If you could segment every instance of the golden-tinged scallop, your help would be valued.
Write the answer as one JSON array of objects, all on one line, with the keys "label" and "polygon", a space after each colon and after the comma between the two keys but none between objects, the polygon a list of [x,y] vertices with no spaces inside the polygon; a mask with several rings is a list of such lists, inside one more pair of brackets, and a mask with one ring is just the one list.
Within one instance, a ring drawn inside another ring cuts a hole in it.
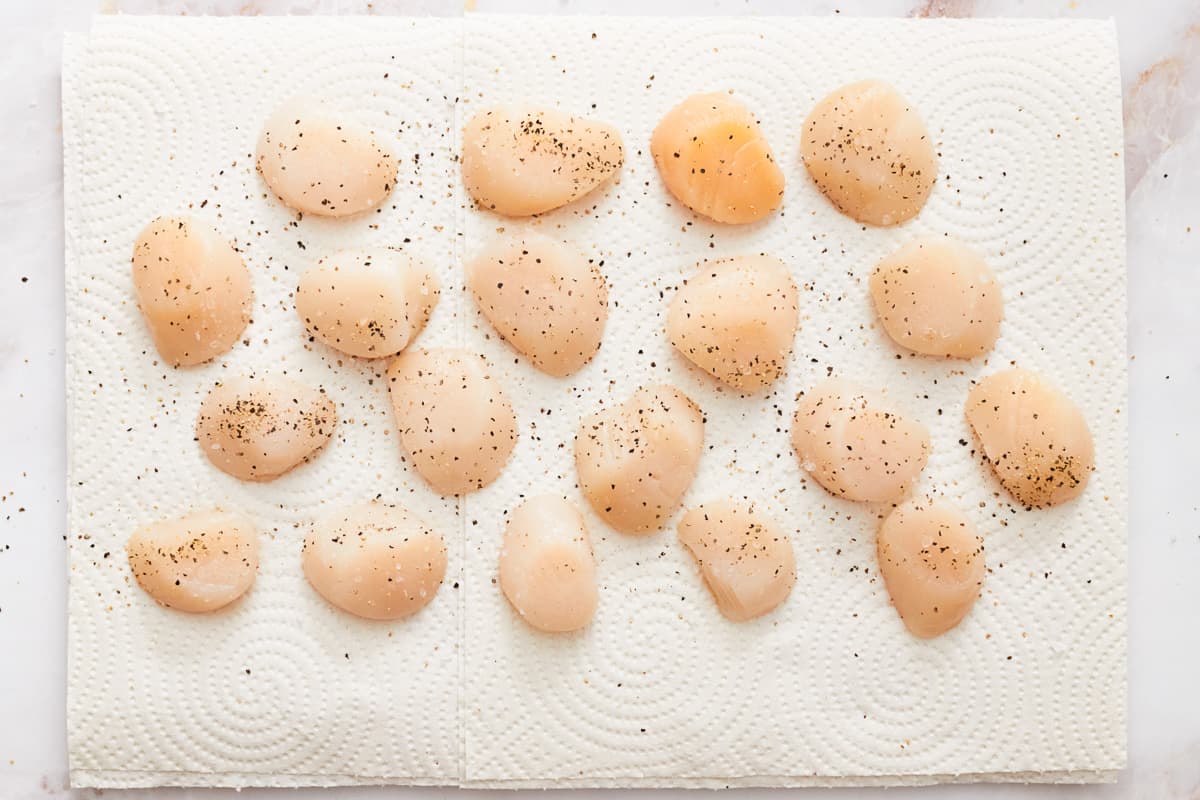
[{"label": "golden-tinged scallop", "polygon": [[319,519],[305,538],[302,549],[302,570],[313,589],[332,605],[353,615],[374,620],[394,620],[408,617],[428,605],[434,598],[444,578],[447,566],[447,551],[442,537],[419,517],[399,506],[368,501],[335,511]]},{"label": "golden-tinged scallop", "polygon": [[979,381],[969,392],[966,407],[966,418],[982,446],[985,455],[1003,486],[1025,506],[1035,508],[1054,506],[1071,500],[1082,494],[1095,467],[1094,445],[1091,433],[1081,411],[1067,396],[1041,376],[1025,369],[1013,368],[989,376]]},{"label": "golden-tinged scallop", "polygon": [[411,343],[425,326],[439,299],[440,285],[435,275],[426,267],[400,252],[383,248],[340,252],[325,258],[301,275],[295,298],[296,310],[309,333],[331,347],[356,357],[377,358],[395,355]]},{"label": "golden-tinged scallop", "polygon": [[514,217],[544,213],[579,199],[613,176],[624,163],[624,150],[621,135],[613,126],[553,109],[524,104],[496,106],[482,110],[469,121],[463,133],[462,174],[466,190],[481,208]]},{"label": "golden-tinged scallop", "polygon": [[229,350],[238,341],[250,320],[253,295],[249,273],[239,253],[214,229],[189,217],[160,217],[149,223],[141,232],[135,244],[132,261],[132,275],[137,300],[156,348],[164,359],[175,366],[187,366],[203,363]]},{"label": "golden-tinged scallop", "polygon": [[936,637],[957,626],[970,610],[980,594],[986,572],[983,540],[968,519],[958,511],[941,503],[921,503],[910,501],[895,508],[882,523],[877,533],[877,554],[880,571],[894,606],[906,627],[913,635],[923,639]]},{"label": "golden-tinged scallop", "polygon": [[939,236],[917,238],[878,263],[870,279],[870,290],[875,309],[888,335],[898,344],[921,354],[969,359],[989,352],[998,337],[1003,314],[1002,296],[996,277],[982,257],[957,240]]},{"label": "golden-tinged scallop", "polygon": [[528,499],[510,513],[504,534],[499,564],[499,580],[502,591],[512,606],[529,625],[544,632],[565,632],[581,629],[590,623],[597,605],[598,594],[595,561],[584,519],[574,505],[559,496],[543,495]]},{"label": "golden-tinged scallop", "polygon": [[239,479],[249,481],[269,481],[314,458],[330,439],[337,422],[336,404],[321,391],[291,379],[277,376],[231,378],[217,384],[201,403],[196,430],[196,438],[203,452],[214,466]]},{"label": "golden-tinged scallop", "polygon": [[691,95],[669,111],[654,130],[651,141],[651,152],[662,179],[672,195],[693,211],[722,223],[738,224],[759,221],[779,207],[784,193],[784,177],[755,118],[743,104],[726,93]]},{"label": "golden-tinged scallop", "polygon": [[577,371],[593,357],[599,349],[608,313],[606,282],[599,269],[578,252],[547,236],[531,232],[518,237],[496,241],[468,265],[466,282],[481,313],[510,345],[528,357],[537,368],[551,375],[562,377]]},{"label": "golden-tinged scallop", "polygon": [[928,459],[930,440],[925,426],[901,413],[877,393],[842,379],[827,379],[802,395],[793,419],[792,444],[803,469],[832,494],[851,501],[890,502],[900,498],[923,469]]},{"label": "golden-tinged scallop", "polygon": [[580,489],[597,514],[614,529],[627,533],[648,533],[661,529],[677,508],[695,476],[703,448],[704,418],[696,404],[682,392],[667,384],[640,388],[624,403],[588,416],[581,421],[575,444],[575,457]]},{"label": "golden-tinged scallop", "polygon": [[504,468],[517,441],[517,422],[511,403],[502,387],[488,372],[488,366],[483,356],[454,348],[425,349],[409,348],[394,359],[387,371],[391,397],[400,438],[417,472],[434,490],[443,495],[459,495],[476,491],[496,479]]},{"label": "golden-tinged scallop", "polygon": [[256,168],[273,193],[287,206],[304,213],[333,217],[342,217],[367,211],[381,204],[395,187],[398,163],[392,153],[378,142],[374,131],[314,100],[294,99],[281,104],[267,119],[257,142]]},{"label": "golden-tinged scallop", "polygon": [[159,604],[181,611],[194,613],[213,611],[229,605],[247,592],[254,582],[259,561],[259,546],[254,523],[242,515],[214,509],[158,522],[139,529],[131,535],[125,547],[131,570],[139,586]]},{"label": "golden-tinged scallop", "polygon": [[809,172],[819,188],[838,209],[859,222],[877,226],[889,226],[903,223],[920,212],[933,189],[938,169],[936,152],[923,120],[895,88],[882,80],[864,80],[840,87],[820,101],[805,120],[802,135],[802,157]]},{"label": "golden-tinged scallop", "polygon": [[796,579],[796,568],[793,550],[787,535],[768,517],[755,509],[754,505],[723,499],[702,504],[686,512],[677,526],[679,540],[691,553],[696,560],[705,584],[711,592],[721,614],[733,621],[746,621],[766,614],[781,604],[789,596]]},{"label": "golden-tinged scallop", "polygon": [[668,311],[667,330],[670,341],[685,357],[715,377],[743,391],[753,392],[774,382],[784,371],[798,326],[797,289],[784,263],[772,256],[756,255],[719,260],[702,266],[675,295]]}]

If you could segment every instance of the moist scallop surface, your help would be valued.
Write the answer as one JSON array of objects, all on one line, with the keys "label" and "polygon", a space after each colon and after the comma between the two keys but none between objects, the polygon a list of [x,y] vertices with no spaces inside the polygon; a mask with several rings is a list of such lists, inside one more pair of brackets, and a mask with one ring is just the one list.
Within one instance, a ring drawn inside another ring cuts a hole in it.
[{"label": "moist scallop surface", "polygon": [[926,427],[899,411],[878,393],[843,379],[829,378],[802,394],[793,419],[792,444],[802,468],[829,492],[847,500],[869,502],[892,502],[900,499],[923,469],[928,459],[930,440]]},{"label": "moist scallop surface", "polygon": [[704,419],[699,407],[681,391],[669,385],[654,385],[640,388],[625,402],[586,417],[581,421],[575,442],[575,459],[580,488],[595,512],[611,527],[625,533],[645,534],[661,529],[680,504],[697,471],[703,449]]},{"label": "moist scallop surface", "polygon": [[132,276],[137,301],[158,353],[173,366],[190,366],[208,361],[230,350],[241,337],[250,320],[253,296],[250,275],[241,256],[220,233],[204,223],[188,217],[160,217],[149,223],[141,232],[135,244],[132,259]]},{"label": "moist scallop surface", "polygon": [[213,465],[236,478],[247,481],[270,481],[315,457],[331,438],[337,423],[336,405],[324,392],[289,378],[270,375],[255,377],[239,377],[223,380],[212,389],[201,403],[196,428],[196,438],[202,451]]},{"label": "moist scallop surface", "polygon": [[971,522],[957,510],[942,502],[935,503],[910,501],[895,508],[884,520],[877,533],[877,553],[879,569],[894,606],[907,629],[916,637],[926,639],[939,636],[958,625],[971,609],[979,595],[986,576],[984,545]]},{"label": "moist scallop surface", "polygon": [[304,540],[301,558],[303,571],[312,588],[333,606],[356,616],[374,620],[396,620],[410,616],[433,601],[444,578],[447,566],[447,551],[443,538],[420,518],[402,507],[378,502],[367,502],[336,510],[317,520]]},{"label": "moist scallop surface", "polygon": [[576,372],[595,356],[600,346],[608,314],[608,294],[606,282],[599,269],[576,250],[543,234],[530,232],[523,235],[497,240],[477,256],[467,267],[466,284],[481,314],[509,344],[545,373],[559,378]]},{"label": "moist scallop surface", "polygon": [[387,370],[387,378],[400,440],[418,474],[437,492],[445,496],[474,492],[494,481],[505,467],[517,440],[517,421],[507,393],[489,372],[489,367],[482,355],[455,348],[409,348],[394,359]]},{"label": "moist scallop surface", "polygon": [[1003,299],[995,274],[979,255],[959,241],[942,236],[927,236],[910,241],[878,264],[870,278],[870,291],[875,309],[886,332],[897,344],[922,354],[968,359],[990,352],[998,336],[1003,315]]},{"label": "moist scallop surface", "polygon": [[695,212],[721,223],[744,224],[762,219],[776,210],[782,202],[785,179],[755,118],[747,107],[726,92],[691,95],[668,111],[656,127],[651,137],[651,153],[666,188],[676,199]]},{"label": "moist scallop surface", "polygon": [[925,204],[935,184],[938,170],[937,154],[925,124],[919,115],[895,88],[882,80],[864,80],[840,87],[818,102],[805,121],[802,130],[801,155],[808,171],[818,187],[836,208],[857,221],[876,226],[898,225],[917,215]]},{"label": "moist scallop surface", "polygon": [[509,104],[487,108],[474,115],[463,130],[461,163],[463,182],[468,193],[480,208],[507,216],[520,217],[544,213],[580,199],[615,175],[624,163],[624,147],[620,133],[611,125],[555,109],[526,104]]},{"label": "moist scallop surface", "polygon": [[720,260],[701,266],[675,295],[668,310],[667,333],[672,345],[690,361],[718,379],[742,391],[754,392],[774,382],[783,373],[798,326],[797,289],[784,263],[772,256],[754,255]]},{"label": "moist scallop surface", "polygon": [[499,561],[499,582],[503,594],[523,620],[537,630],[548,632],[567,632],[587,627],[595,613],[598,599],[596,565],[586,524],[578,509],[564,498],[551,495],[538,495],[527,500],[508,514]]},{"label": "moist scallop surface", "polygon": [[256,168],[272,192],[287,206],[305,214],[334,217],[348,216],[376,208],[388,197],[395,185],[397,177],[397,162],[392,153],[378,142],[375,133],[348,115],[340,114],[325,103],[315,99],[295,98],[283,103],[268,116],[258,139],[256,150]]},{"label": "moist scallop surface", "polygon": [[411,343],[423,329],[438,301],[440,289],[436,276],[426,267],[398,251],[379,248],[340,252],[325,258],[301,275],[295,297],[296,310],[311,336],[340,351],[360,358],[379,358],[395,355]]},{"label": "moist scallop surface", "polygon": [[179,611],[195,613],[214,611],[230,604],[247,592],[254,582],[259,561],[259,546],[254,523],[243,515],[216,510],[208,510],[150,524],[135,531],[127,541],[126,552],[132,573],[139,586],[159,604]]},{"label": "moist scallop surface", "polygon": [[1020,368],[1012,368],[985,377],[972,387],[966,401],[966,419],[982,446],[985,457],[1001,483],[1022,505],[1032,508],[1050,507],[1070,501],[1082,494],[1095,467],[1095,456],[1092,436],[1082,412],[1065,394],[1040,374]]},{"label": "moist scallop surface", "polygon": [[796,582],[796,567],[793,549],[786,533],[753,505],[727,498],[702,504],[687,511],[677,525],[678,538],[696,560],[702,577],[723,616],[737,622],[750,620],[770,612],[786,600]]}]

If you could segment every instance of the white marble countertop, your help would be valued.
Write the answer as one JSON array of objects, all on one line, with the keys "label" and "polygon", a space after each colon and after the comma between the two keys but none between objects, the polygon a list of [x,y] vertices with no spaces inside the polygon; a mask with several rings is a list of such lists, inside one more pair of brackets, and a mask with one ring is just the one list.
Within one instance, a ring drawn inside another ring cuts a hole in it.
[{"label": "white marble countertop", "polygon": [[[1200,313],[1200,6],[1193,0],[1047,0],[1040,2],[969,0],[607,0],[167,0],[17,0],[0,7],[0,274],[0,554],[0,798],[217,798],[233,792],[191,790],[75,792],[66,787],[65,714],[65,489],[61,137],[58,82],[62,31],[87,29],[92,13],[460,13],[465,9],[546,13],[673,13],[1115,17],[1119,33],[1125,101],[1129,290],[1130,427],[1129,598],[1129,768],[1115,786],[951,786],[922,789],[804,791],[804,797],[862,796],[968,798],[1001,797],[1200,798],[1200,580],[1200,496],[1194,488],[1191,448],[1200,444],[1200,424],[1190,413],[1200,386]],[[247,791],[254,798],[370,798],[462,795],[459,790],[368,789]],[[732,791],[733,796],[770,796],[770,790]],[[681,796],[683,791],[661,791],[655,797]],[[584,790],[583,797],[616,793]]]}]

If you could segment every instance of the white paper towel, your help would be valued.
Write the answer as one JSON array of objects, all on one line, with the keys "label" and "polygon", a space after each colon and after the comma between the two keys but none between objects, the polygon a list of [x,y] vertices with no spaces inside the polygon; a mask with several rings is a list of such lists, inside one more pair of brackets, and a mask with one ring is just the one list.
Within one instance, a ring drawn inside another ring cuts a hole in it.
[{"label": "white paper towel", "polygon": [[[1114,32],[1108,23],[779,19],[468,18],[463,20],[105,20],[65,61],[72,554],[69,732],[73,782],[87,784],[461,783],[472,786],[917,784],[939,780],[1106,780],[1125,764],[1125,329],[1120,104]],[[560,489],[587,510],[576,488],[571,442],[580,415],[660,379],[676,383],[707,412],[706,451],[687,505],[732,493],[759,501],[792,535],[799,577],[791,598],[771,616],[738,626],[721,618],[672,529],[642,539],[615,534],[589,515],[602,588],[596,621],[581,635],[546,637],[521,624],[494,584],[503,515],[527,493]],[[595,257],[611,283],[609,324],[599,357],[571,379],[544,377],[503,344],[462,294],[458,260],[524,225],[461,205],[454,132],[486,104],[527,99],[613,122],[626,136],[627,164],[612,185],[531,224]],[[446,290],[421,344],[461,341],[487,354],[516,404],[522,437],[498,482],[459,503],[440,501],[403,464],[378,369],[305,342],[289,299],[297,273],[335,247],[400,243],[437,266]],[[800,474],[787,439],[795,393],[830,371],[876,385],[931,428],[934,452],[916,491],[952,498],[985,534],[990,572],[982,599],[960,627],[930,643],[906,634],[874,572],[876,509],[833,499]],[[923,115],[939,147],[941,176],[925,211],[901,229],[865,229],[835,211],[808,180],[799,157],[799,127],[812,104],[837,85],[867,76],[891,80]],[[209,366],[185,371],[157,365],[127,286],[129,248],[139,228],[154,215],[179,211],[210,219],[241,246],[254,275],[257,309],[247,345]],[[770,393],[745,399],[721,388],[670,350],[662,333],[666,303],[699,260],[762,250],[784,258],[801,288],[802,326],[787,375]],[[447,535],[452,561],[446,585],[422,615],[394,626],[363,623],[329,609],[305,585],[298,562],[301,527],[324,505],[381,494],[427,515]],[[250,155],[261,120],[276,101],[295,93],[330,95],[393,136],[409,175],[382,214],[347,221],[293,220],[256,179]],[[976,454],[961,411],[969,380],[1014,361],[1049,374],[1083,407],[1096,438],[1098,470],[1081,501],[1051,511],[1016,511]],[[1007,304],[1002,339],[988,362],[943,362],[900,353],[875,325],[864,282],[875,261],[914,235],[944,231],[979,248],[999,274]],[[668,107],[695,91],[731,90],[757,114],[788,181],[782,213],[754,226],[720,227],[680,210],[659,182],[648,151],[649,132]],[[265,365],[326,386],[344,417],[328,453],[273,484],[246,486],[208,468],[190,438],[196,404],[218,375]],[[257,586],[230,614],[193,619],[155,608],[130,582],[121,547],[132,526],[214,501],[249,510],[269,533]]]}]

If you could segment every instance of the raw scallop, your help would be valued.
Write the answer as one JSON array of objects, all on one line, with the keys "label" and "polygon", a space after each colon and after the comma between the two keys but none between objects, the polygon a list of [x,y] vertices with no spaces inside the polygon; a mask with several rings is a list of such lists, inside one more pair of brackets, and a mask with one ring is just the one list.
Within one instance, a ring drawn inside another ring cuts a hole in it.
[{"label": "raw scallop", "polygon": [[542,234],[529,233],[522,236],[496,242],[477,257],[467,268],[467,284],[481,313],[507,342],[530,359],[534,366],[550,375],[561,377],[574,373],[590,360],[599,349],[608,313],[607,286],[599,269],[576,251]]},{"label": "raw scallop", "polygon": [[755,118],[743,104],[726,93],[692,95],[669,111],[654,130],[651,141],[651,152],[659,172],[669,192],[689,208],[718,222],[736,224],[753,222],[764,218],[781,204],[784,191],[784,177]]},{"label": "raw scallop", "polygon": [[239,514],[210,510],[152,524],[133,532],[125,546],[131,570],[139,586],[160,604],[184,612],[208,612],[227,606],[247,592],[255,580],[259,556],[258,538],[253,522]]},{"label": "raw scallop", "polygon": [[398,164],[392,153],[378,143],[374,132],[345,115],[340,115],[319,101],[295,99],[284,103],[268,117],[258,140],[256,152],[256,167],[269,187],[286,205],[303,213],[334,217],[353,215],[374,208],[383,202],[395,186]]},{"label": "raw scallop", "polygon": [[351,614],[372,620],[394,620],[410,616],[431,603],[441,584],[447,568],[447,551],[442,537],[417,516],[399,506],[368,502],[342,509],[325,516],[315,523],[302,548],[302,566],[304,574],[315,591],[331,604]]},{"label": "raw scallop", "polygon": [[195,435],[203,452],[214,466],[239,479],[250,481],[269,481],[312,459],[330,439],[337,422],[336,405],[323,392],[288,378],[270,376],[228,379],[216,385],[201,403]]},{"label": "raw scallop", "polygon": [[395,355],[411,343],[424,327],[438,301],[440,290],[438,280],[429,269],[396,250],[372,249],[340,252],[324,259],[301,275],[295,299],[296,310],[309,333],[329,346],[353,356],[365,358],[377,358]]},{"label": "raw scallop", "polygon": [[905,245],[879,263],[870,279],[870,288],[874,306],[887,333],[896,343],[922,354],[969,359],[989,352],[998,337],[1003,311],[1001,291],[993,272],[979,255],[958,241],[941,236],[919,238]]},{"label": "raw scallop", "polygon": [[670,342],[688,359],[717,378],[743,391],[753,392],[775,381],[786,366],[798,325],[797,289],[784,264],[778,258],[759,255],[726,259],[703,265],[674,296],[668,314],[667,329]]},{"label": "raw scallop", "polygon": [[750,505],[724,499],[699,505],[685,513],[677,527],[679,539],[695,558],[704,581],[716,602],[720,613],[732,621],[746,621],[768,613],[786,600],[796,580],[795,557],[788,537],[773,521]]},{"label": "raw scallop", "polygon": [[466,190],[480,207],[507,216],[528,216],[549,211],[579,199],[613,176],[624,163],[624,150],[620,133],[610,125],[550,108],[527,105],[497,106],[480,111],[468,123],[463,133],[462,174]]},{"label": "raw scallop", "polygon": [[937,156],[924,122],[894,87],[881,80],[865,80],[840,87],[819,102],[805,121],[802,133],[802,157],[809,172],[819,188],[838,209],[859,222],[879,226],[900,224],[917,215],[929,197],[937,177]]},{"label": "raw scallop", "polygon": [[158,351],[163,358],[176,367],[203,363],[229,350],[241,337],[250,319],[253,296],[249,272],[237,251],[217,231],[188,217],[160,217],[149,223],[139,236],[134,248],[132,272],[137,301]]},{"label": "raw scallop", "polygon": [[503,469],[515,445],[517,437],[516,419],[506,392],[488,372],[488,366],[483,357],[461,349],[440,348],[436,349],[408,349],[394,359],[387,371],[391,397],[400,438],[417,472],[434,490],[443,495],[460,495],[475,491],[495,480]]},{"label": "raw scallop", "polygon": [[508,515],[499,563],[499,578],[502,591],[513,607],[528,624],[542,632],[563,632],[577,630],[589,625],[597,605],[596,566],[587,529],[580,513],[570,502],[558,496],[542,495],[528,499]]},{"label": "raw scallop", "polygon": [[576,466],[581,490],[598,515],[616,530],[628,533],[648,533],[662,528],[670,515],[674,513],[695,476],[703,449],[704,419],[700,409],[682,392],[667,384],[641,388],[626,402],[582,419],[575,443]]},{"label": "raw scallop", "polygon": [[1081,411],[1068,397],[1038,374],[1018,367],[987,376],[971,389],[967,397],[966,418],[983,448],[985,455],[1003,486],[1025,506],[1036,508],[1054,506],[1071,500],[1082,494],[1095,467],[1093,438]]},{"label": "raw scallop", "polygon": [[913,635],[925,639],[939,636],[959,624],[978,598],[986,573],[983,542],[968,519],[956,510],[940,503],[933,504],[910,501],[893,510],[878,529],[877,553],[880,572],[896,609],[904,624]]},{"label": "raw scallop", "polygon": [[876,393],[841,379],[827,379],[802,395],[793,419],[792,444],[803,468],[828,491],[847,500],[875,502],[894,501],[901,497],[925,466],[929,451],[929,435],[925,426],[900,413]]}]

